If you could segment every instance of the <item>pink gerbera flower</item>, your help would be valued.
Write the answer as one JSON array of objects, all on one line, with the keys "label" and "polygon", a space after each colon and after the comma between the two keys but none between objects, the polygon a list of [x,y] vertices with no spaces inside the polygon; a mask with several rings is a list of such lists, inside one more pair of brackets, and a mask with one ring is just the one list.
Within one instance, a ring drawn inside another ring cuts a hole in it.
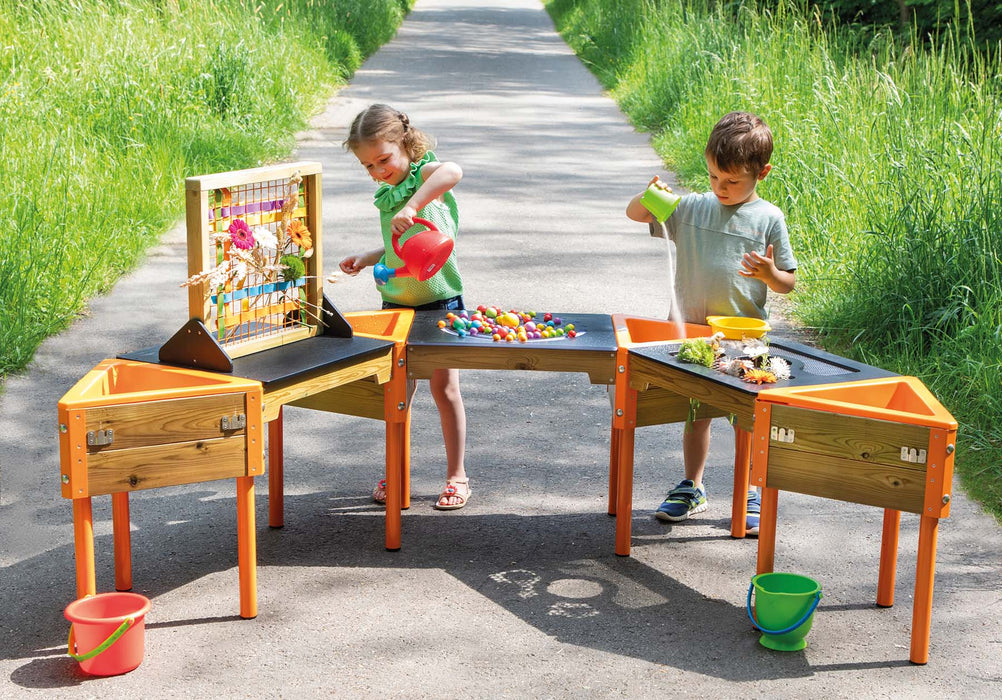
[{"label": "pink gerbera flower", "polygon": [[239,249],[248,250],[254,247],[255,241],[252,231],[246,222],[241,219],[234,219],[228,229],[230,235],[231,243]]}]

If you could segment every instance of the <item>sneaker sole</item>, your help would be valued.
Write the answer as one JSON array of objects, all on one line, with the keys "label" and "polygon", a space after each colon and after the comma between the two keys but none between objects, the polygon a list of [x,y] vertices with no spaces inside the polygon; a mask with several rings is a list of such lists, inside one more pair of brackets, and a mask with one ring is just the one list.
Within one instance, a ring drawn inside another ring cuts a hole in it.
[{"label": "sneaker sole", "polygon": [[708,503],[705,503],[698,505],[686,513],[679,516],[673,516],[660,510],[655,512],[655,517],[660,520],[670,522],[680,522],[685,520],[692,515],[694,515],[706,511],[708,507]]}]

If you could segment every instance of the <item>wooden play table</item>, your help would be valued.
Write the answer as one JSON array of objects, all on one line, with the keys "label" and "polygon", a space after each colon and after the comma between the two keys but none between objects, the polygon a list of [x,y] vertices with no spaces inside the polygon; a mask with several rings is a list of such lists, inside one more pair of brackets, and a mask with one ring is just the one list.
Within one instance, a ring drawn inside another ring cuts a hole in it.
[{"label": "wooden play table", "polygon": [[[643,340],[680,330],[665,322],[616,316],[616,329],[627,355],[624,359],[627,381],[617,386],[613,449],[618,481],[617,554],[628,555],[633,471],[633,434],[637,426],[684,419],[692,401],[698,402],[696,416],[732,415],[736,434],[732,536],[743,536],[746,511],[746,485],[762,487],[762,508],[758,549],[758,573],[773,571],[779,489],[880,507],[885,510],[876,604],[886,607],[892,605],[901,510],[921,515],[910,660],[917,664],[927,662],[938,519],[947,517],[957,423],[919,381],[777,337],[771,339],[768,352],[791,363],[791,378],[774,384],[754,385],[710,368],[678,361],[675,356],[681,341]],[[683,337],[709,336],[706,327],[688,326]]]}]

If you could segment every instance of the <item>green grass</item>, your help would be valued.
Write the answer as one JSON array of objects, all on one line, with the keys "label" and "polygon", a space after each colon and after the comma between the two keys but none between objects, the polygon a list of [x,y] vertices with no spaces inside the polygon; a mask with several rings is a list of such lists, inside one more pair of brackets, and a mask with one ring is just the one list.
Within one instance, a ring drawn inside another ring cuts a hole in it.
[{"label": "green grass", "polygon": [[84,309],[87,299],[108,289],[123,272],[134,267],[144,253],[183,212],[183,178],[192,175],[253,166],[287,156],[294,144],[293,135],[370,52],[392,37],[414,0],[253,0],[0,0],[0,194],[0,379],[26,366],[41,341],[63,328]]},{"label": "green grass", "polygon": [[547,6],[562,35],[592,69],[638,127],[653,132],[653,144],[664,160],[694,190],[709,188],[702,153],[710,129],[719,117],[734,108],[757,112],[772,126],[775,137],[774,169],[758,191],[786,211],[800,265],[794,297],[798,319],[819,331],[828,349],[923,380],[961,423],[956,464],[966,491],[1002,519],[1002,112],[1002,50],[976,51],[961,31],[904,43],[878,31],[864,34],[823,24],[810,10],[792,2],[722,4],[699,0],[680,3],[650,0],[547,0]]}]

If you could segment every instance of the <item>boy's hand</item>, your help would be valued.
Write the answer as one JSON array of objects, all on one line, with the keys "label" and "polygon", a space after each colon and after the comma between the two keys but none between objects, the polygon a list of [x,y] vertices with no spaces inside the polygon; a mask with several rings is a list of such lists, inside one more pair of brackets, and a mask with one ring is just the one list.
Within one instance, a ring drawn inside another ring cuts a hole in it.
[{"label": "boy's hand", "polygon": [[765,255],[755,252],[743,254],[742,268],[737,271],[742,276],[761,280],[774,292],[782,294],[789,293],[793,289],[795,282],[795,275],[793,271],[782,271],[777,268],[774,261],[774,248],[772,244],[767,246]]},{"label": "boy's hand", "polygon": [[366,267],[363,256],[355,255],[347,257],[340,261],[339,266],[342,271],[347,274],[352,276],[357,275],[360,271]]},{"label": "boy's hand", "polygon": [[774,246],[770,244],[767,248],[764,256],[756,251],[743,254],[742,265],[743,269],[738,271],[742,276],[759,279],[767,283],[776,278],[777,269],[774,262],[773,255]]},{"label": "boy's hand", "polygon": [[662,182],[657,174],[652,179],[648,184],[648,186],[653,185],[665,191],[669,192],[673,192],[671,188],[668,184],[663,181]]},{"label": "boy's hand", "polygon": [[413,217],[417,215],[417,211],[409,205],[405,205],[393,218],[391,222],[391,230],[394,235],[401,235],[414,225]]}]

